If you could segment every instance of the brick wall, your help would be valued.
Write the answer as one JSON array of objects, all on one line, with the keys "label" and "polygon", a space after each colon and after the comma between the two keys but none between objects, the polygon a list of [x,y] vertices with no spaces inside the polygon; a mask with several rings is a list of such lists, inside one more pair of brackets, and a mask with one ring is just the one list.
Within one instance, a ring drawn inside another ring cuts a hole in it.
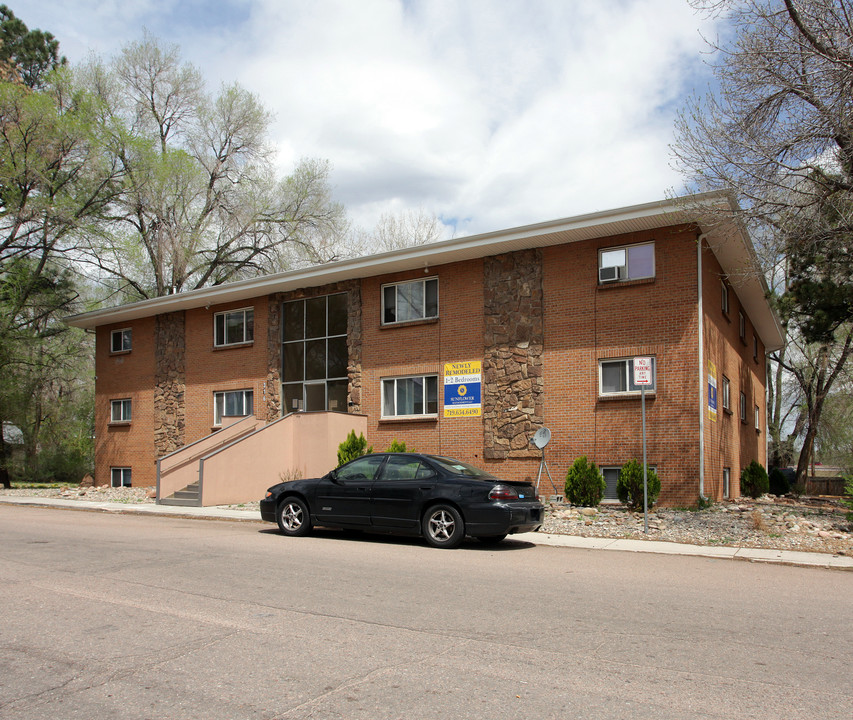
[{"label": "brick wall", "polygon": [[[154,485],[156,476],[154,442],[154,394],[155,370],[154,345],[155,319],[151,317],[122,324],[103,326],[97,329],[96,340],[95,458],[95,482],[99,485],[109,485],[111,481],[110,467],[130,467],[132,471],[132,484],[138,486]],[[110,423],[110,400],[126,399],[132,400],[132,420],[128,423]],[[110,353],[110,331],[132,328],[132,348],[128,353]]]},{"label": "brick wall", "polygon": [[[533,255],[542,266],[544,352],[541,359],[545,389],[540,418],[553,434],[546,453],[558,492],[572,462],[583,453],[598,465],[618,465],[641,456],[640,396],[602,398],[599,394],[599,361],[652,354],[657,360],[657,390],[647,396],[648,461],[657,467],[662,483],[662,504],[694,504],[699,492],[699,412],[707,412],[706,392],[707,372],[700,381],[698,342],[697,231],[691,225],[543,248]],[[213,430],[213,392],[252,388],[256,415],[263,417],[279,414],[278,389],[265,386],[277,381],[276,332],[267,321],[279,322],[276,303],[282,299],[347,289],[350,295],[350,339],[351,409],[368,415],[368,442],[379,452],[396,439],[419,451],[451,455],[486,468],[507,479],[535,479],[539,464],[537,455],[500,460],[485,458],[484,417],[443,418],[442,414],[444,363],[485,360],[485,261],[477,259],[282,295],[220,305],[185,312],[186,382],[185,442],[203,437]],[[764,427],[757,433],[753,425],[755,403],[764,423],[764,348],[753,358],[751,321],[746,317],[746,345],[739,340],[737,317],[740,304],[733,286],[728,318],[720,310],[720,267],[709,248],[704,252],[705,360],[717,365],[718,386],[724,372],[730,379],[734,415],[718,414],[717,422],[705,421],[705,493],[720,498],[723,467],[731,467],[732,493],[736,494],[740,469],[754,457],[765,463]],[[109,326],[98,329],[98,409],[97,482],[109,482],[109,466],[132,465],[134,484],[153,485],[155,456],[151,418],[154,375],[153,318],[134,322],[134,345],[131,354],[109,355]],[[426,374],[438,376],[439,418],[388,420],[381,417],[381,379]],[[382,284],[434,277],[439,283],[439,319],[383,326],[381,322]],[[599,249],[651,241],[655,243],[655,278],[602,285],[597,282]],[[243,346],[219,349],[213,346],[214,313],[253,306],[255,342]],[[130,426],[109,426],[109,398],[133,397],[135,415]],[[747,395],[747,424],[737,417],[737,397],[742,387]],[[542,492],[552,492],[544,479]]]},{"label": "brick wall", "polygon": [[[706,449],[705,490],[707,495],[719,499],[723,497],[723,468],[730,468],[730,496],[739,496],[739,478],[742,470],[753,458],[766,466],[766,372],[765,349],[737,295],[740,279],[726,277],[707,242],[703,247],[703,291],[705,351],[705,389],[711,362],[715,366],[718,391],[718,408],[715,422],[708,414],[706,401],[705,406],[706,419],[705,424]],[[730,408],[723,408],[723,378],[729,379],[730,395]],[[746,419],[740,419],[740,392],[746,395]],[[723,281],[728,289],[728,313],[724,312],[722,307]],[[744,338],[740,336],[740,313],[744,314]],[[755,406],[759,407],[759,429],[755,427]],[[753,337],[757,339],[757,353],[754,352]]]}]

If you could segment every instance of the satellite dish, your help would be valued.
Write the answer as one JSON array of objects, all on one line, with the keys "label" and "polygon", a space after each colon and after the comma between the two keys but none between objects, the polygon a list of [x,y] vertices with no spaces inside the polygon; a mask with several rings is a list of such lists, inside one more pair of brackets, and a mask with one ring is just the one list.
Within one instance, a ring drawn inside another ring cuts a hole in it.
[{"label": "satellite dish", "polygon": [[531,441],[537,448],[542,449],[550,443],[551,433],[549,429],[544,426],[536,431]]}]

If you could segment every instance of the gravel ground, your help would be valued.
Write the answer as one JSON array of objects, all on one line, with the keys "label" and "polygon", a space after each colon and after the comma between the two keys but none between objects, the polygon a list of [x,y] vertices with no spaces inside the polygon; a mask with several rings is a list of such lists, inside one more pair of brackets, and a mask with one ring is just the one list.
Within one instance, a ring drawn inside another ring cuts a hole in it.
[{"label": "gravel ground", "polygon": [[[548,506],[542,532],[589,537],[645,539],[705,545],[763,548],[830,553],[853,556],[853,523],[846,519],[847,510],[838,499],[822,498],[777,498],[769,495],[755,500],[741,498],[736,501],[716,503],[711,508],[701,511],[656,508],[649,512],[649,534],[644,534],[643,513],[629,513],[620,505],[602,505],[597,508],[580,508],[555,502]],[[49,497],[76,500],[129,503],[153,503],[154,488],[76,488],[0,490],[0,495]],[[227,506],[231,509],[258,510],[258,502]]]}]

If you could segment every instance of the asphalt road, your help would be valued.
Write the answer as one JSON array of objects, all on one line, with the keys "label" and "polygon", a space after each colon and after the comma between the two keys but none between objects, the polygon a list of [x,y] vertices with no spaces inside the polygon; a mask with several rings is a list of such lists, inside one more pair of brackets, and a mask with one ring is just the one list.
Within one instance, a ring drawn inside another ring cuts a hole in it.
[{"label": "asphalt road", "polygon": [[430,549],[417,540],[383,538],[351,539],[330,531],[302,539],[285,539],[266,525],[104,514],[0,505],[0,715],[4,720],[96,718],[341,718],[345,719],[538,718],[840,718],[853,716],[850,669],[853,658],[853,573],[706,559],[543,547],[510,541],[491,549],[471,541],[455,552]]}]

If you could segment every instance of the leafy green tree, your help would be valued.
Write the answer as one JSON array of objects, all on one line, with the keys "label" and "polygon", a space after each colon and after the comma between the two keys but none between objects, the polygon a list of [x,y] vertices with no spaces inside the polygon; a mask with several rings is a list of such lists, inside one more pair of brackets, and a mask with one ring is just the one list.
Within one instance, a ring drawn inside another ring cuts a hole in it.
[{"label": "leafy green tree", "polygon": [[0,66],[7,68],[9,79],[19,78],[24,85],[30,88],[40,88],[44,86],[48,72],[66,63],[66,59],[58,55],[59,43],[51,33],[35,30],[28,30],[27,26],[5,5],[0,5]]},{"label": "leafy green tree", "polygon": [[[797,423],[802,445],[797,467],[798,483],[803,483],[826,398],[850,357],[853,340],[853,128],[851,69],[853,65],[853,3],[847,0],[691,0],[694,6],[723,15],[728,25],[720,43],[711,45],[715,56],[716,91],[688,101],[677,122],[674,152],[677,164],[696,189],[733,189],[740,204],[734,212],[760,242],[771,246],[780,263],[765,267],[790,338],[801,346],[774,355],[779,367],[792,375],[800,389],[805,411]],[[777,395],[771,400],[776,446],[782,447],[780,395],[785,384],[777,374],[772,385]]]},{"label": "leafy green tree", "polygon": [[267,139],[270,116],[255,96],[236,84],[223,86],[213,98],[206,93],[201,72],[182,61],[177,46],[165,46],[147,34],[141,42],[131,43],[111,62],[94,59],[78,73],[83,87],[99,100],[103,162],[118,169],[118,186],[96,232],[86,233],[80,258],[106,280],[118,284],[129,298],[147,298],[213,285],[280,269],[295,262],[320,262],[336,258],[335,242],[347,230],[343,207],[331,200],[328,163],[303,159],[290,177],[276,178]]}]

